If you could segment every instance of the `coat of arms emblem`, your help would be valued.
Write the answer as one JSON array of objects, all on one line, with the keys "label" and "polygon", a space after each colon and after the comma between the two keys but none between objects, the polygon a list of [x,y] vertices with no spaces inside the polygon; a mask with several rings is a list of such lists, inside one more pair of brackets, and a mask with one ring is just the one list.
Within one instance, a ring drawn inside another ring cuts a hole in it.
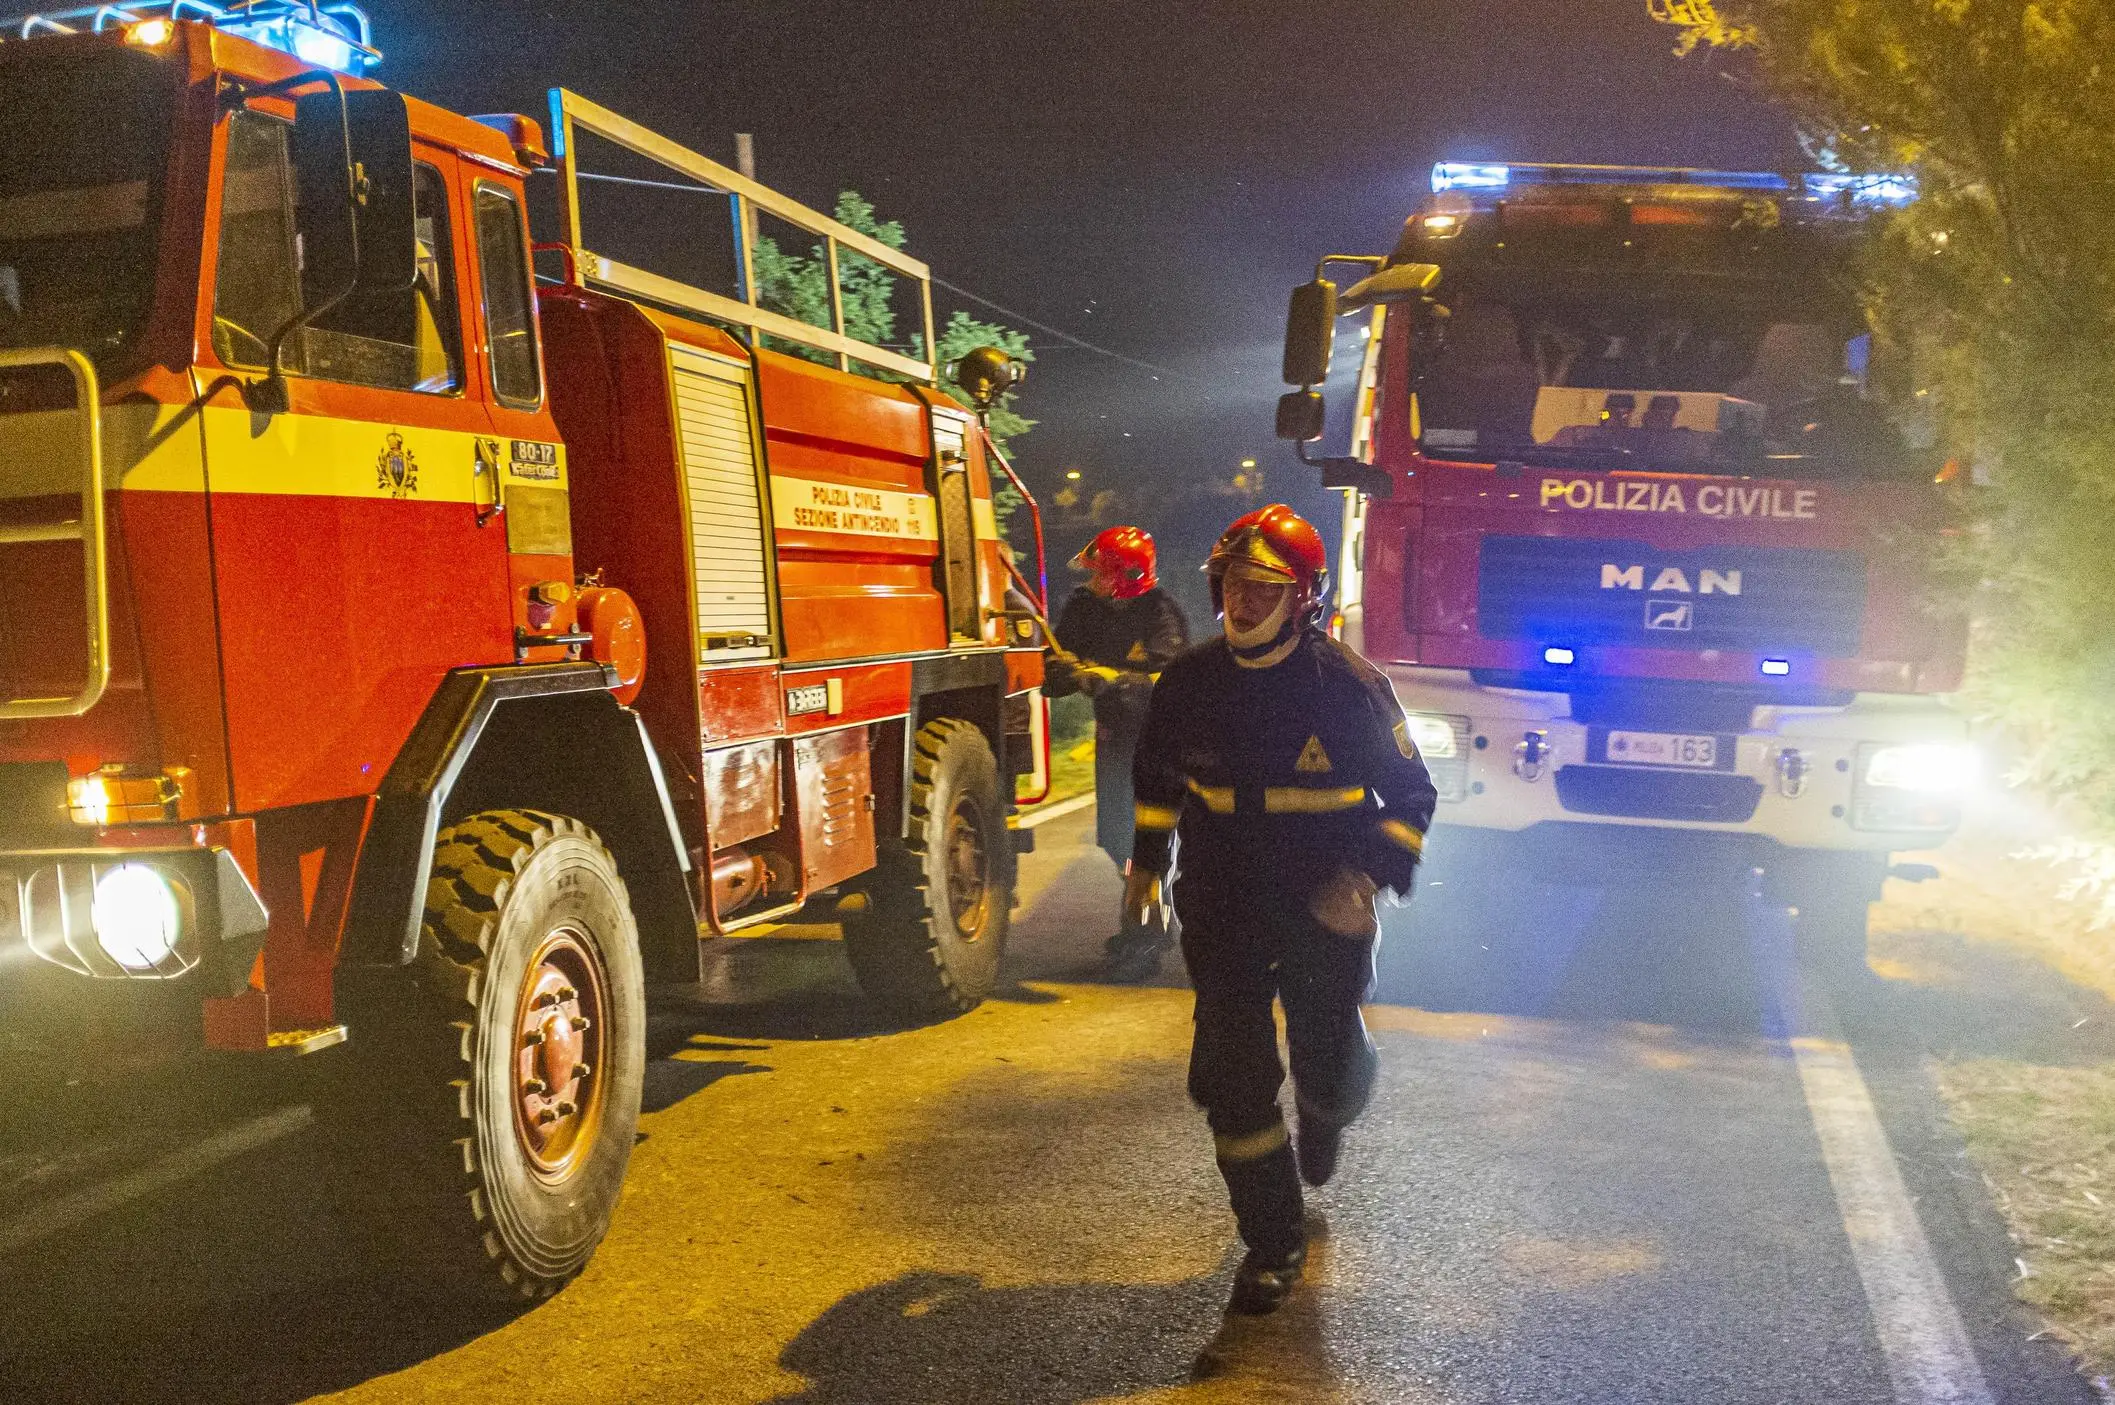
[{"label": "coat of arms emblem", "polygon": [[418,487],[418,468],[412,451],[405,447],[403,434],[392,431],[386,437],[385,444],[377,459],[377,488],[388,492],[391,498],[401,499],[416,494]]}]

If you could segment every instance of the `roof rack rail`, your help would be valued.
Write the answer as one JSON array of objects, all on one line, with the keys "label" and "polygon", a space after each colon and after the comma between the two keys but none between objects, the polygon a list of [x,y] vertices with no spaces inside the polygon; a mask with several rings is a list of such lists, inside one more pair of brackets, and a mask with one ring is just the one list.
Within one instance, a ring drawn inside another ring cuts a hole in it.
[{"label": "roof rack rail", "polygon": [[383,55],[373,46],[370,19],[357,5],[338,0],[237,0],[223,5],[206,0],[127,0],[123,3],[78,6],[16,15],[0,20],[0,39],[26,40],[42,34],[98,33],[157,20],[202,22],[295,56],[306,62],[342,71],[364,71],[380,61]]},{"label": "roof rack rail", "polygon": [[[834,356],[841,371],[855,360],[925,384],[938,382],[929,266],[562,87],[550,91],[554,151],[559,175],[562,229],[575,279],[649,302],[671,306],[740,328],[819,349]],[[700,192],[727,195],[732,208],[742,299],[730,298],[588,251],[583,241],[579,180],[576,133],[589,131],[696,183]],[[826,329],[758,306],[753,254],[757,209],[821,238],[829,281],[832,325]],[[841,247],[917,283],[922,314],[924,361],[846,334],[838,262]]]}]

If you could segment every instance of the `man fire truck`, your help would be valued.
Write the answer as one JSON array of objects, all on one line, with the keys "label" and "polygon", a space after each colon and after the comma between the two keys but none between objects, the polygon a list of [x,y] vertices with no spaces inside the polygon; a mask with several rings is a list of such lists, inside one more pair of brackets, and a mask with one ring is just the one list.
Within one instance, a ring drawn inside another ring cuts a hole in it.
[{"label": "man fire truck", "polygon": [[[1043,771],[1039,650],[1011,636],[992,482],[1008,470],[971,412],[938,390],[926,266],[562,89],[551,94],[552,141],[526,116],[464,118],[361,77],[375,56],[350,6],[185,3],[33,16],[0,42],[0,549],[11,598],[0,651],[0,995],[54,989],[84,1013],[135,982],[174,982],[212,1050],[307,1052],[350,1040],[317,1111],[398,1233],[430,1265],[534,1297],[577,1273],[603,1235],[634,1143],[644,1065],[644,983],[696,979],[700,931],[729,935],[820,909],[839,920],[864,987],[906,1017],[965,1010],[992,990],[1012,902],[1014,777]],[[596,254],[583,239],[578,144],[590,133],[729,198],[742,275],[730,296]],[[828,256],[870,259],[923,298],[914,356],[757,307],[747,232],[761,211],[809,232]],[[524,206],[530,174],[555,163],[565,279],[535,286]]]},{"label": "man fire truck", "polygon": [[[1963,673],[1963,622],[1934,610],[1931,565],[1948,517],[1934,480],[1932,409],[1904,366],[1874,348],[1850,283],[1850,260],[1870,211],[1912,194],[1901,180],[1685,170],[1444,163],[1390,256],[1326,259],[1291,302],[1278,433],[1307,445],[1324,435],[1324,383],[1340,309],[1370,309],[1348,457],[1308,459],[1348,494],[1340,604],[1346,637],[1392,676],[1440,793],[1439,861],[1500,860],[1508,874],[1633,857],[1647,870],[1697,883],[1717,864],[1763,873],[1769,892],[1796,909],[1803,946],[1849,973],[1863,972],[1866,917],[1895,851],[1930,848],[1954,830],[1974,765],[1961,718],[1941,700]],[[1366,268],[1341,300],[1322,273],[1338,262]]]}]

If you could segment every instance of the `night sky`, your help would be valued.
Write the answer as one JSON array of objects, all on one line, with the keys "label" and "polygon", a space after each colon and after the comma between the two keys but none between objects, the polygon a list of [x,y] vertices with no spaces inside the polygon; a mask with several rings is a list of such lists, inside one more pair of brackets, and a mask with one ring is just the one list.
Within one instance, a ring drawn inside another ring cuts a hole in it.
[{"label": "night sky", "polygon": [[[1037,360],[1020,408],[1040,422],[1015,456],[1046,501],[1075,467],[1090,492],[1110,489],[1163,540],[1164,575],[1191,584],[1198,550],[1250,501],[1199,493],[1250,455],[1266,465],[1267,493],[1334,521],[1334,501],[1270,434],[1285,294],[1324,252],[1385,252],[1439,159],[1499,158],[1783,168],[1798,161],[1787,119],[1711,60],[1671,58],[1672,29],[1648,21],[1643,0],[1397,0],[1322,0],[1304,5],[1093,0],[935,5],[892,0],[534,5],[372,0],[385,81],[458,110],[543,112],[543,91],[560,83],[730,164],[735,131],[755,132],[762,180],[825,210],[841,188],[856,187],[910,229],[909,249],[952,283],[1170,373],[1160,376],[1036,335]],[[1056,530],[1053,546],[1073,544],[1085,528]]]}]

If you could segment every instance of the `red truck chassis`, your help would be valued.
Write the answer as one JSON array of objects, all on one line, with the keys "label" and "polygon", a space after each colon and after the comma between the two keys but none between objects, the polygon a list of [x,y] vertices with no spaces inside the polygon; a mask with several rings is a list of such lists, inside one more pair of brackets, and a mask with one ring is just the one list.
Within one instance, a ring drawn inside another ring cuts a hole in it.
[{"label": "red truck chassis", "polygon": [[[647,980],[695,980],[700,936],[754,930],[823,905],[867,990],[906,1019],[964,1010],[992,990],[1012,900],[1015,778],[1044,770],[1040,655],[1007,610],[1011,569],[991,497],[1007,468],[971,410],[939,390],[926,266],[566,91],[552,93],[552,147],[527,117],[465,118],[358,77],[367,38],[337,7],[182,5],[37,17],[1,48],[0,284],[19,312],[0,357],[0,540],[14,605],[0,639],[0,999],[57,990],[72,1009],[148,981],[185,993],[214,1050],[332,1052],[327,1113],[349,1167],[419,1263],[533,1296],[577,1273],[606,1228],[638,1119]],[[868,259],[921,296],[921,357],[758,307],[743,237],[741,297],[695,287],[598,255],[584,237],[577,151],[589,133],[728,198],[738,232],[767,211],[840,256]],[[525,212],[532,173],[550,166],[561,191],[563,281],[533,280]]]}]

